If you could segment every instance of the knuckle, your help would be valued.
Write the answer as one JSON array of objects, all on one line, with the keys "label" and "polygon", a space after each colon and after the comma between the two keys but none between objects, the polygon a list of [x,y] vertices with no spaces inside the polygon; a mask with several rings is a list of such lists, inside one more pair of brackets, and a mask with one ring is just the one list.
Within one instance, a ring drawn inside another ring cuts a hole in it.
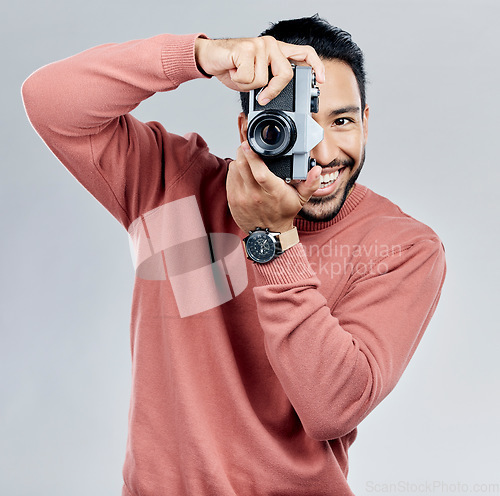
[{"label": "knuckle", "polygon": [[266,179],[266,175],[264,171],[258,171],[254,173],[254,177],[257,183],[262,184]]},{"label": "knuckle", "polygon": [[254,53],[255,49],[255,45],[254,44],[251,40],[246,39],[241,41],[240,46],[240,50],[242,53],[250,55]]},{"label": "knuckle", "polygon": [[266,43],[266,37],[257,37],[253,40],[255,40],[255,44],[260,48],[264,47]]},{"label": "knuckle", "polygon": [[284,65],[284,76],[289,80],[291,80],[292,79],[294,74],[293,71],[291,64],[287,63],[289,64]]},{"label": "knuckle", "polygon": [[278,73],[275,77],[275,83],[273,83],[277,86],[284,87],[293,77],[293,70],[290,64],[286,62],[286,66],[284,63],[282,67],[281,66]]},{"label": "knuckle", "polygon": [[260,37],[261,41],[262,39],[264,43],[276,43],[277,41],[273,36],[269,35],[267,35]]}]

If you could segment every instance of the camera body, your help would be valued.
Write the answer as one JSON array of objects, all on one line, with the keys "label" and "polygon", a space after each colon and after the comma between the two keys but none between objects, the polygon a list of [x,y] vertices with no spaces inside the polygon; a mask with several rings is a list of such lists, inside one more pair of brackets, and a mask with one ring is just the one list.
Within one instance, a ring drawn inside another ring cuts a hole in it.
[{"label": "camera body", "polygon": [[288,182],[294,179],[306,179],[308,171],[315,165],[315,160],[310,158],[309,153],[323,138],[323,128],[312,118],[311,113],[317,113],[319,108],[319,89],[316,85],[316,79],[311,67],[307,66],[299,66],[292,64],[294,74],[292,79],[279,95],[263,107],[258,103],[257,98],[262,89],[250,90],[249,101],[248,130],[247,135],[249,145],[263,160],[271,171]]}]

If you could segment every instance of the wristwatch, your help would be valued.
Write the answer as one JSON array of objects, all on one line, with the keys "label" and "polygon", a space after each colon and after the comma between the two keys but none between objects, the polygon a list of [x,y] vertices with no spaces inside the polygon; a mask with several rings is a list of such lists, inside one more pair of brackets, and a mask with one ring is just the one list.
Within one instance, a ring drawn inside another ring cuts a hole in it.
[{"label": "wristwatch", "polygon": [[259,227],[252,231],[250,231],[248,236],[243,240],[247,256],[249,259],[261,264],[269,262],[299,242],[297,229],[294,225],[292,229],[283,233],[276,232],[272,232],[267,228],[264,229]]}]

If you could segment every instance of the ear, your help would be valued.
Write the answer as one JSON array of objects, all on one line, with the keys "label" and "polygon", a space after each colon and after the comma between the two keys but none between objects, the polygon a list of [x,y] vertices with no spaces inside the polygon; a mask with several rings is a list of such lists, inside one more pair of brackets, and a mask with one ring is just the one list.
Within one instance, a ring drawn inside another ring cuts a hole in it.
[{"label": "ear", "polygon": [[368,131],[368,126],[369,110],[370,110],[368,105],[365,105],[365,107],[363,115],[363,131],[365,143],[367,141]]},{"label": "ear", "polygon": [[245,114],[246,113],[241,112],[238,116],[238,125],[240,141],[242,144],[247,138],[248,119]]}]

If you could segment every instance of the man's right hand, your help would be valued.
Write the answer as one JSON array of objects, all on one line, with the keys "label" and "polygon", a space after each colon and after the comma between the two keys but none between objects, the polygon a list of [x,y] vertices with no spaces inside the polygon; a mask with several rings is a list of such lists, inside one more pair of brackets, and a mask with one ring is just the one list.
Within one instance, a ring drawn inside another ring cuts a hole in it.
[{"label": "man's right hand", "polygon": [[[295,45],[281,42],[270,36],[264,36],[256,38],[226,39],[215,40],[198,38],[195,43],[195,55],[197,63],[205,73],[214,76],[231,89],[244,92],[267,86],[259,96],[259,104],[264,105],[277,96],[293,77],[293,73],[290,63],[305,64],[310,66],[314,69],[318,83],[325,83],[325,67],[314,49],[307,45]],[[270,65],[273,76],[269,81],[268,70]]]}]

